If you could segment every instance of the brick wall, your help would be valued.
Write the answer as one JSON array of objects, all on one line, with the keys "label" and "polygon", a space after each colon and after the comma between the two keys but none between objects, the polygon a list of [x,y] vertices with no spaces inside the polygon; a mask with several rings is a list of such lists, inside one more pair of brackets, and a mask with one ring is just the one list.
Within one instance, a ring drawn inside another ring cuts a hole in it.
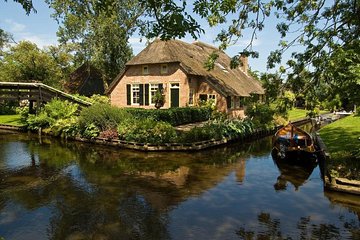
[{"label": "brick wall", "polygon": [[154,64],[148,65],[149,74],[143,74],[143,65],[130,66],[124,74],[118,84],[114,88],[110,95],[111,103],[112,105],[120,107],[130,107],[149,108],[147,109],[155,108],[154,105],[144,106],[146,105],[127,105],[127,84],[163,84],[165,99],[165,104],[163,108],[170,108],[170,87],[172,83],[179,83],[180,86],[179,91],[179,104],[181,108],[189,105],[189,98],[190,88],[194,90],[194,105],[197,105],[201,94],[214,94],[216,97],[216,106],[219,111],[225,112],[234,117],[244,117],[244,111],[239,109],[233,110],[228,110],[227,105],[226,98],[217,92],[205,81],[201,77],[195,76],[189,76],[183,71],[178,63],[169,63],[167,66],[167,73],[161,73],[161,64]]}]

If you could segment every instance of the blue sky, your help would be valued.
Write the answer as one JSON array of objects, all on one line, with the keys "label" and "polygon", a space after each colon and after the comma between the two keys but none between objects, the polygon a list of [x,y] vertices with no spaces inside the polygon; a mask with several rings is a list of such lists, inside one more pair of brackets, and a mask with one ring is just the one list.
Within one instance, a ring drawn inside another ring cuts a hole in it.
[{"label": "blue sky", "polygon": [[[0,1],[0,28],[12,33],[16,41],[27,40],[31,41],[37,44],[40,48],[45,46],[57,44],[56,32],[58,28],[58,25],[56,21],[50,17],[52,11],[43,1],[37,0],[33,0],[33,4],[37,10],[37,14],[32,12],[28,17],[20,4],[11,1]],[[253,42],[254,50],[259,52],[260,56],[256,59],[249,59],[249,63],[252,70],[256,70],[262,72],[266,72],[266,59],[271,50],[276,50],[279,39],[279,35],[276,29],[276,22],[272,18],[265,23],[265,29],[261,32],[258,33],[258,38]],[[205,34],[201,35],[198,40],[217,46],[217,44],[213,42],[219,29],[210,29],[204,20],[200,22],[205,31]],[[244,38],[240,39],[237,44],[228,48],[226,52],[229,56],[233,56],[244,48],[247,44],[251,36],[250,33],[244,34]],[[145,41],[140,42],[140,37],[135,35],[131,37],[129,41],[133,49],[135,55],[145,47]],[[191,37],[187,37],[182,40],[190,43],[194,41]]]}]

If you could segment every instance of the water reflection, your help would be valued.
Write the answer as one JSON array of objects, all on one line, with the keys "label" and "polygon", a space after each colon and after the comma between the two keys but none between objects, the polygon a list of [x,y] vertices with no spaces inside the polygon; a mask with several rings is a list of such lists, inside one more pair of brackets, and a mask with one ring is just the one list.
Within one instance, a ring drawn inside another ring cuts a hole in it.
[{"label": "water reflection", "polygon": [[306,182],[312,173],[316,165],[295,165],[287,163],[286,160],[278,159],[274,158],[274,162],[278,168],[280,173],[275,184],[274,185],[275,190],[279,191],[284,190],[286,190],[287,184],[288,182],[292,184],[295,188],[296,192],[299,188],[299,187],[306,183]]},{"label": "water reflection", "polygon": [[[342,233],[340,228],[332,224],[328,224],[324,223],[320,224],[315,223],[310,217],[301,217],[297,222],[294,228],[298,229],[299,235],[294,238],[283,233],[282,232],[281,220],[277,218],[272,217],[269,213],[262,212],[257,216],[258,226],[261,226],[260,229],[256,230],[247,229],[246,227],[239,227],[241,228],[235,232],[242,239],[342,239]],[[350,233],[347,239],[359,239],[360,235],[360,231],[358,227],[358,224],[354,224],[350,222],[344,222],[344,226],[345,224]]]},{"label": "water reflection", "polygon": [[[63,142],[45,138],[40,143],[35,135],[18,135],[1,132],[0,137],[0,237],[7,239],[192,239],[225,238],[270,239],[277,235],[284,238],[298,236],[300,230],[306,229],[306,236],[321,236],[322,228],[330,229],[331,222],[323,227],[321,218],[340,218],[332,221],[339,234],[334,236],[350,236],[356,225],[353,215],[343,214],[341,218],[334,212],[328,213],[327,200],[322,195],[321,182],[307,183],[308,176],[290,173],[282,167],[277,170],[270,157],[271,139],[267,138],[250,144],[236,144],[203,152],[185,153],[144,153],[70,142]],[[293,197],[286,189],[282,191],[274,191],[273,184],[280,171],[283,180],[291,183],[296,188],[303,186]],[[289,210],[294,211],[294,216],[288,217]],[[339,226],[339,223],[348,226],[348,228]],[[313,201],[318,203],[317,209]]]}]

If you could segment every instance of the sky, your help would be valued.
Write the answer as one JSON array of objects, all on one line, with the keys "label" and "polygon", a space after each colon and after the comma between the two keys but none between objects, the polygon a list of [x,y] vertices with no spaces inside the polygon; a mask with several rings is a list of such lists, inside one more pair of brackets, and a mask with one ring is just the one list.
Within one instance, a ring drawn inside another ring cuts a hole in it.
[{"label": "sky", "polygon": [[[6,1],[0,0],[0,28],[12,34],[17,42],[25,39],[37,44],[41,48],[45,46],[57,44],[57,39],[56,32],[59,25],[54,19],[50,17],[52,11],[44,1],[40,0],[32,0],[37,13],[32,12],[27,16],[21,5],[11,0]],[[271,19],[265,22],[265,27],[263,31],[258,33],[258,37],[253,43],[254,50],[259,52],[259,58],[253,59],[249,58],[249,64],[251,69],[262,73],[269,72],[266,68],[267,57],[271,51],[276,49],[279,41],[279,35],[276,29],[276,23]],[[218,46],[219,45],[213,42],[220,28],[211,29],[205,21],[200,20],[201,25],[205,32],[198,40],[212,45]],[[242,51],[249,41],[251,35],[245,33],[243,38],[239,40],[237,44],[228,48],[225,52],[230,56],[233,56],[240,51]],[[132,46],[134,55],[135,55],[145,48],[145,39],[140,43],[140,36],[134,35],[129,40],[130,45]],[[186,38],[181,40],[191,43],[195,40],[188,36]]]}]

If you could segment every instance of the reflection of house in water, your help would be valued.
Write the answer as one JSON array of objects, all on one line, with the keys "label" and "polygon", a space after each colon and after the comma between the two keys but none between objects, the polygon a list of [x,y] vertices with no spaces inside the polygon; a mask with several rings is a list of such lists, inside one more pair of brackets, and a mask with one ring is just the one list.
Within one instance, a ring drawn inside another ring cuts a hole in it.
[{"label": "reflection of house in water", "polygon": [[181,166],[180,167],[174,170],[170,170],[170,171],[164,173],[158,174],[155,172],[139,172],[138,174],[141,176],[147,176],[157,178],[159,179],[168,181],[174,184],[179,187],[185,185],[186,182],[190,171],[189,167]]}]

